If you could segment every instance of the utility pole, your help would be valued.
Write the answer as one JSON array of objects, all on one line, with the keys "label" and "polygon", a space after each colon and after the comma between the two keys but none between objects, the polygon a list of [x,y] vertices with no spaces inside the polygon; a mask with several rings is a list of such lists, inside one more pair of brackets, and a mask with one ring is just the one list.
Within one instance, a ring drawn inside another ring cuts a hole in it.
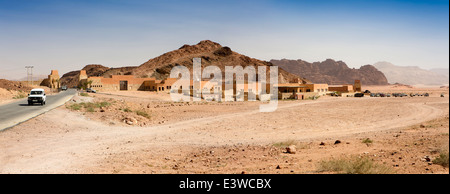
[{"label": "utility pole", "polygon": [[31,85],[33,85],[33,70],[34,66],[25,66],[25,67],[27,70],[27,82],[29,86],[30,84],[30,79],[31,81]]}]

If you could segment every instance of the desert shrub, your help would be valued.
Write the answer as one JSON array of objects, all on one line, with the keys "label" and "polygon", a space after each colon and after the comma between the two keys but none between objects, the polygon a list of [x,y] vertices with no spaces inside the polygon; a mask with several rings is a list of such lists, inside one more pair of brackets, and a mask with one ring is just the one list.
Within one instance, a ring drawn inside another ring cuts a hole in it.
[{"label": "desert shrub", "polygon": [[86,112],[95,112],[95,109],[92,107],[88,107],[87,109],[86,107]]},{"label": "desert shrub", "polygon": [[111,103],[104,101],[102,102],[98,102],[94,105],[99,108],[106,107],[110,106],[111,104]]},{"label": "desert shrub", "polygon": [[362,143],[369,144],[373,143],[373,140],[369,139],[370,138],[366,138],[362,140]]},{"label": "desert shrub", "polygon": [[[79,103],[75,103],[67,106],[66,107],[72,110],[78,110],[85,109],[86,112],[96,112],[94,111],[98,108],[107,107],[111,105],[111,103],[107,102],[94,102],[96,103],[88,102],[83,102]],[[130,111],[131,113],[131,110]]]},{"label": "desert shrub", "polygon": [[291,145],[295,145],[297,149],[308,149],[311,147],[306,143],[304,143],[293,140],[288,140],[286,141],[274,143],[272,144],[274,147],[283,148],[287,147]]},{"label": "desert shrub", "polygon": [[127,112],[133,112],[130,108],[126,107],[127,108],[123,108],[122,111]]},{"label": "desert shrub", "polygon": [[69,109],[74,110],[79,110],[83,107],[79,104],[75,103],[76,104],[72,104],[68,106]]},{"label": "desert shrub", "polygon": [[80,96],[88,97],[90,95],[87,93],[80,93]]},{"label": "desert shrub", "polygon": [[134,112],[136,113],[136,114],[140,116],[142,116],[146,118],[150,119],[150,115],[146,112],[144,111],[140,111],[138,110]]},{"label": "desert shrub", "polygon": [[389,167],[379,164],[374,163],[373,161],[366,157],[356,157],[348,159],[347,158],[339,159],[333,159],[325,161],[321,161],[319,164],[318,171],[321,172],[333,172],[345,174],[390,174],[394,173],[393,169]]},{"label": "desert shrub", "polygon": [[440,165],[444,167],[449,167],[449,152],[447,151],[441,151],[440,156],[434,159],[432,163]]},{"label": "desert shrub", "polygon": [[274,147],[280,147],[282,148],[287,147],[291,145],[297,145],[297,143],[299,143],[294,140],[286,140],[288,141],[278,142],[273,144]]}]

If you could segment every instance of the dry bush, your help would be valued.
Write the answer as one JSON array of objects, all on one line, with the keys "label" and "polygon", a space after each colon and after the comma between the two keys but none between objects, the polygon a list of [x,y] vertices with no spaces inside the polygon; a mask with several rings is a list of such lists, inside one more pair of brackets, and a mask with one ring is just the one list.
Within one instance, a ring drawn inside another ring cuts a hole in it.
[{"label": "dry bush", "polygon": [[318,172],[332,172],[346,174],[390,174],[394,173],[393,169],[389,167],[379,164],[374,163],[373,161],[366,157],[355,157],[353,158],[349,158],[333,159],[325,161],[322,161],[319,163]]}]

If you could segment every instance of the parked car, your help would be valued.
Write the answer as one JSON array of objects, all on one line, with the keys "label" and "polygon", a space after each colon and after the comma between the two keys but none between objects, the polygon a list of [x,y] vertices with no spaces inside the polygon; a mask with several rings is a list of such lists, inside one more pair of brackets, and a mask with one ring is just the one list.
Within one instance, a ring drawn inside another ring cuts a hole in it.
[{"label": "parked car", "polygon": [[388,93],[387,92],[386,97],[391,97],[391,95],[392,94]]},{"label": "parked car", "polygon": [[364,93],[367,94],[372,92],[368,90],[365,90]]},{"label": "parked car", "polygon": [[61,89],[62,91],[66,91],[68,89],[67,86],[62,86]]},{"label": "parked car", "polygon": [[354,97],[364,97],[364,93],[356,93],[355,92]]},{"label": "parked car", "polygon": [[371,93],[370,96],[371,97],[375,97],[375,93]]},{"label": "parked car", "polygon": [[45,105],[46,101],[46,97],[45,90],[40,88],[35,88],[37,89],[32,89],[28,95],[28,105],[33,105],[35,103],[40,103],[41,105]]},{"label": "parked car", "polygon": [[429,93],[425,93],[424,95],[425,97],[429,97]]},{"label": "parked car", "polygon": [[96,93],[96,90],[95,90],[91,88],[87,88],[86,91],[86,92],[91,93]]},{"label": "parked car", "polygon": [[380,93],[380,97],[385,97],[387,96],[383,93]]}]

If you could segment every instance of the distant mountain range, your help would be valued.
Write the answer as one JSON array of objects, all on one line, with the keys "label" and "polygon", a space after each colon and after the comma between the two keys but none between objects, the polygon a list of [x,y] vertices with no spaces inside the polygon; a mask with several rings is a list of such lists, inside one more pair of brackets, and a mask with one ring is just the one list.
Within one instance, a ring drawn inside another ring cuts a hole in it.
[{"label": "distant mountain range", "polygon": [[387,85],[388,81],[383,73],[377,70],[374,66],[370,65],[365,65],[358,69],[353,68],[349,68],[344,62],[340,61],[336,61],[332,59],[328,59],[322,62],[317,62],[311,63],[301,60],[293,60],[283,59],[281,60],[271,60],[270,62],[291,73],[295,74],[308,80],[314,83],[326,83],[332,85],[349,84],[353,84],[357,80],[361,80],[362,84],[367,85]]},{"label": "distant mountain range", "polygon": [[433,68],[435,69],[430,69],[430,71],[431,71],[438,74],[446,76],[448,78],[450,77],[449,74],[449,68]]},{"label": "distant mountain range", "polygon": [[449,84],[449,69],[445,68],[439,69],[426,70],[415,66],[397,66],[391,63],[387,62],[380,62],[373,64],[377,69],[384,73],[388,80],[388,82],[392,84],[397,83],[412,85],[445,85]]},{"label": "distant mountain range", "polygon": [[[373,65],[366,65],[362,66],[358,69],[348,67],[345,62],[328,59],[324,61],[311,63],[301,60],[290,60],[286,59],[278,60],[272,60],[269,62],[256,59],[234,52],[230,48],[208,40],[204,40],[195,45],[184,45],[178,49],[165,53],[158,57],[151,59],[139,66],[134,66],[111,68],[100,65],[88,65],[82,69],[90,76],[110,77],[112,75],[133,75],[137,77],[154,77],[158,79],[163,79],[168,77],[172,68],[176,66],[184,66],[192,71],[193,64],[191,60],[195,57],[202,58],[202,68],[211,65],[217,66],[224,72],[225,66],[234,66],[239,65],[244,67],[249,66],[279,66],[279,83],[285,83],[299,77],[303,83],[326,83],[330,85],[353,84],[355,80],[361,80],[363,85],[385,85],[398,83],[412,85],[422,84],[427,85],[445,85],[449,83],[449,78],[448,69],[439,69],[425,70],[418,67],[406,67],[396,66],[387,62],[379,62]],[[78,84],[79,69],[65,74],[61,78],[61,84],[73,87]]]}]

